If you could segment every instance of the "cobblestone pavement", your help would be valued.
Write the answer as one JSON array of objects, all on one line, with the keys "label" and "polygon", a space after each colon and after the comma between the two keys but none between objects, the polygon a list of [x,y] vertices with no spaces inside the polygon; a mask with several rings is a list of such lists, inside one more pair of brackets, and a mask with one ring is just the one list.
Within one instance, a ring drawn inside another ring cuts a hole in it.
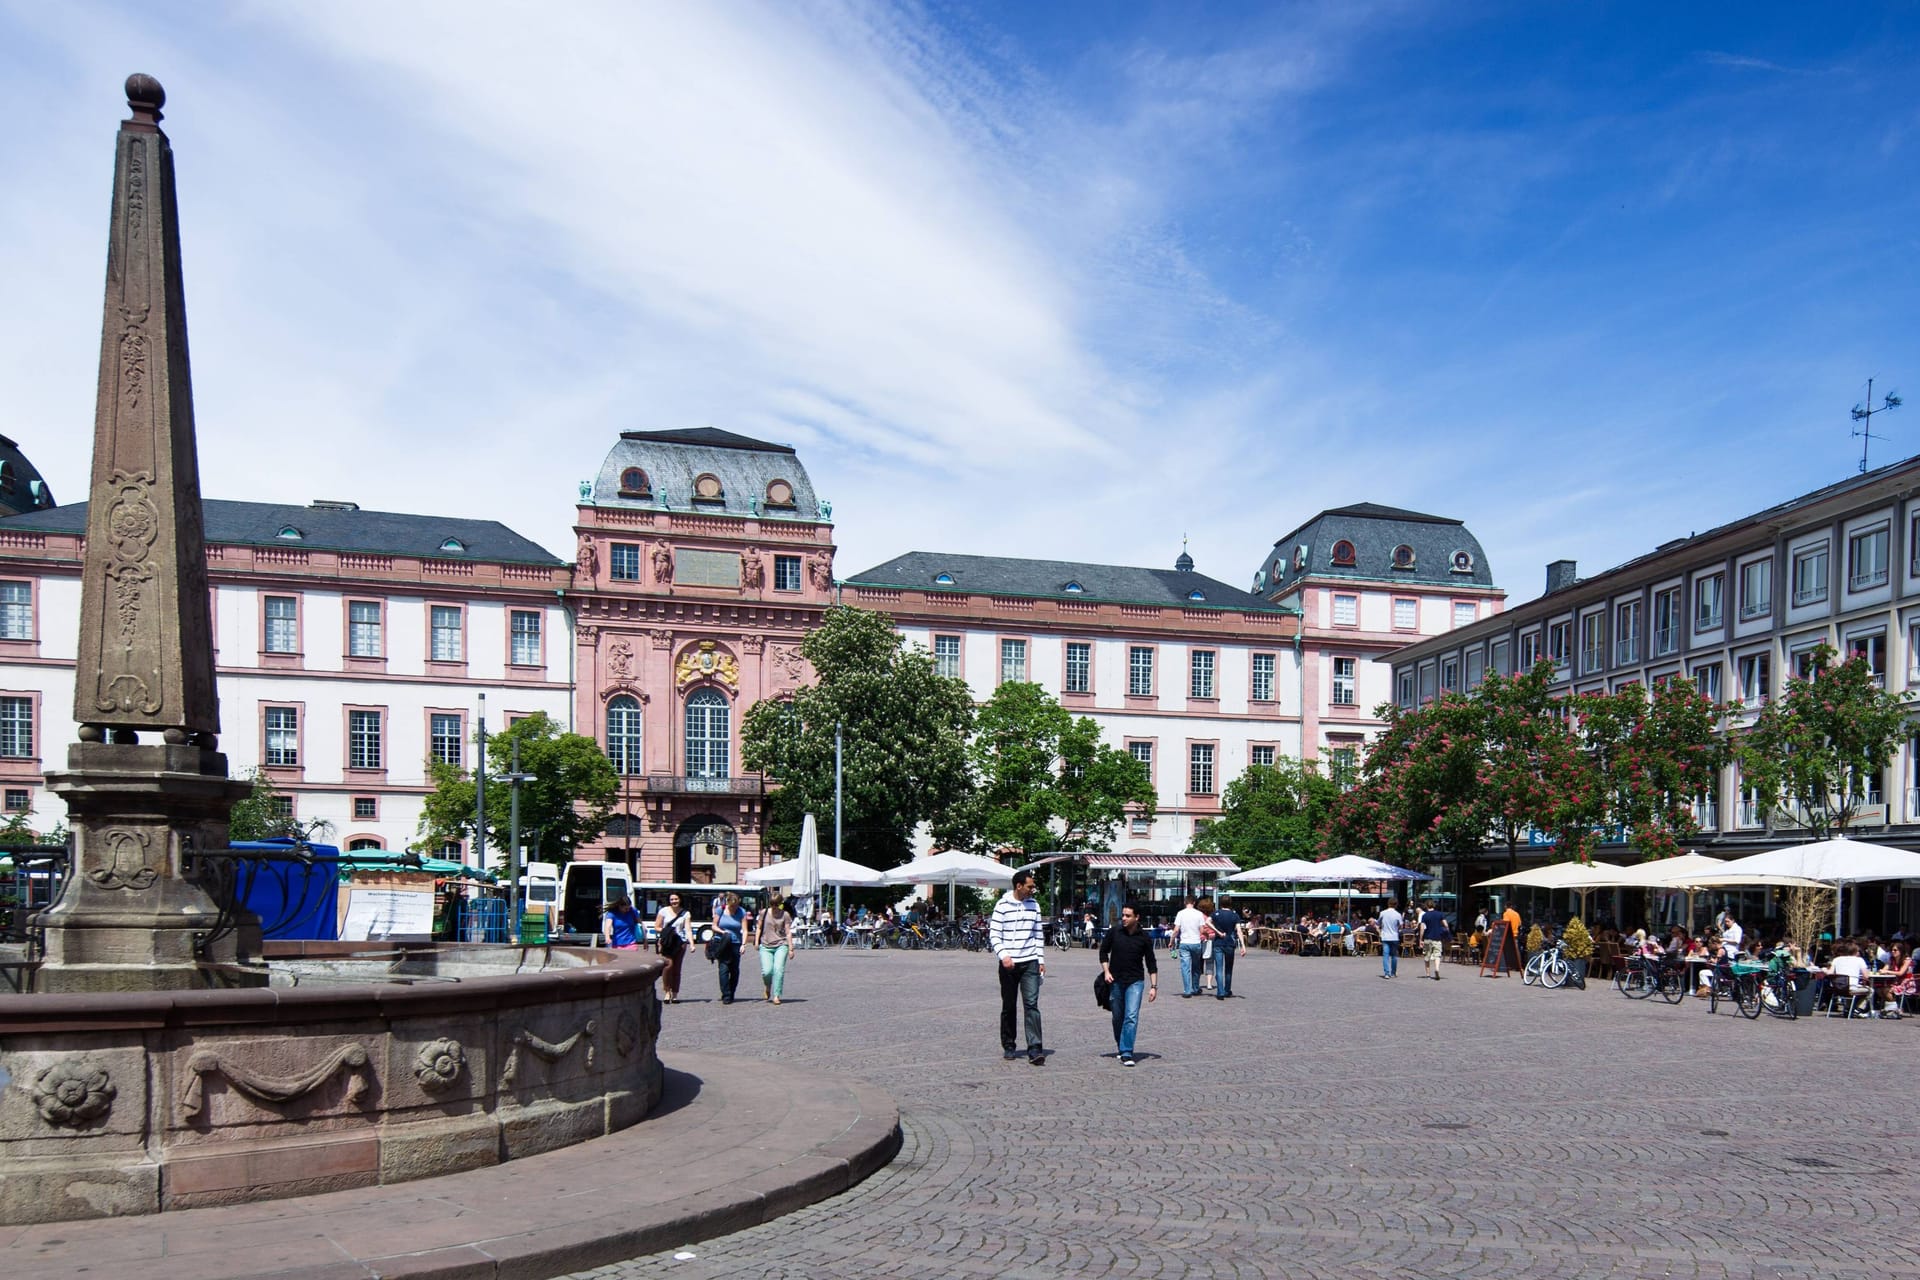
[{"label": "cobblestone pavement", "polygon": [[[906,1145],[893,1165],[846,1194],[748,1231],[587,1273],[591,1277],[1265,1276],[1846,1278],[1920,1275],[1920,1116],[1910,1090],[1920,1021],[1747,1020],[1699,1000],[1627,1002],[1607,986],[1551,993],[1448,964],[1445,981],[1379,978],[1378,961],[1250,956],[1239,965],[1235,1000],[1179,999],[1179,976],[1163,960],[1161,999],[1144,1010],[1137,1068],[1117,1064],[1107,1018],[1091,1000],[1092,953],[1052,953],[1042,1003],[1052,1056],[1042,1069],[1000,1059],[992,960],[970,954],[799,954],[784,1005],[690,1003],[667,1009],[662,1051],[694,1045],[864,1076],[900,1099]],[[695,964],[687,993],[704,996],[712,971]]]}]

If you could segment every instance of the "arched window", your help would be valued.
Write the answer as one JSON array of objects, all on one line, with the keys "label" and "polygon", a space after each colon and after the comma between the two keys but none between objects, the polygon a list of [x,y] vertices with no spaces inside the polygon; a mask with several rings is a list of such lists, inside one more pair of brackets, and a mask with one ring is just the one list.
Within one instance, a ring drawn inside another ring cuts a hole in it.
[{"label": "arched window", "polygon": [[942,572],[933,577],[936,585],[953,585],[955,580],[950,573]]},{"label": "arched window", "polygon": [[1454,552],[1452,559],[1452,566],[1453,572],[1461,574],[1469,574],[1473,572],[1474,566],[1473,558],[1470,552],[1463,550]]},{"label": "arched window", "polygon": [[279,539],[290,540],[301,540],[304,536],[303,532],[295,526],[288,525],[281,528],[276,535]]},{"label": "arched window", "polygon": [[1415,551],[1409,544],[1400,544],[1394,548],[1392,555],[1392,567],[1397,570],[1409,570],[1415,568]]},{"label": "arched window", "polygon": [[1331,552],[1331,563],[1336,566],[1351,567],[1356,564],[1356,551],[1354,545],[1351,541],[1343,539],[1334,543]]},{"label": "arched window", "polygon": [[452,553],[464,553],[466,549],[465,543],[455,537],[448,537],[442,541],[439,548],[441,552]]},{"label": "arched window", "polygon": [[690,778],[723,778],[729,776],[730,738],[730,708],[726,697],[716,690],[709,688],[695,691],[686,699],[686,775]]},{"label": "arched window", "polygon": [[792,508],[796,505],[793,487],[789,482],[783,479],[774,479],[767,485],[765,497],[766,505],[771,508]]},{"label": "arched window", "polygon": [[624,775],[642,774],[642,715],[639,703],[631,696],[622,695],[609,701],[606,711],[606,752],[617,773]]},{"label": "arched window", "polygon": [[375,837],[357,837],[350,840],[347,847],[349,851],[377,850],[384,849],[381,840]]},{"label": "arched window", "polygon": [[718,477],[710,473],[703,473],[694,481],[693,499],[698,502],[724,502],[725,498],[724,486]]},{"label": "arched window", "polygon": [[651,496],[650,481],[645,471],[637,467],[630,467],[623,470],[620,480],[620,492],[622,496],[646,498]]}]

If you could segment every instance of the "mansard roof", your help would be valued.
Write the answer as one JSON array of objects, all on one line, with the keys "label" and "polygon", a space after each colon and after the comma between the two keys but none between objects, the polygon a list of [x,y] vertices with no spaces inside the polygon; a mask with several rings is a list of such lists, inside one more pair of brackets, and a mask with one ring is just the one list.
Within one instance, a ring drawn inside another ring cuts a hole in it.
[{"label": "mansard roof", "polygon": [[[360,510],[349,502],[306,506],[207,499],[204,505],[207,544],[287,547],[443,559],[556,566],[564,563],[540,546],[496,521]],[[0,530],[85,535],[88,504],[82,503],[0,518]]]},{"label": "mansard roof", "polygon": [[1460,520],[1373,503],[1362,503],[1325,510],[1275,542],[1253,575],[1254,592],[1271,597],[1289,590],[1307,578],[1490,588],[1495,585],[1481,545]]},{"label": "mansard roof", "polygon": [[830,510],[818,502],[809,478],[793,446],[767,442],[717,428],[701,428],[624,432],[606,457],[583,502],[594,507],[664,510],[813,521],[830,519]]},{"label": "mansard roof", "polygon": [[848,585],[954,593],[973,593],[1020,597],[1269,612],[1291,612],[1251,594],[1191,570],[1151,568],[915,551],[895,558],[845,580]]},{"label": "mansard roof", "polygon": [[49,508],[56,506],[52,493],[40,473],[12,439],[0,434],[0,516]]}]

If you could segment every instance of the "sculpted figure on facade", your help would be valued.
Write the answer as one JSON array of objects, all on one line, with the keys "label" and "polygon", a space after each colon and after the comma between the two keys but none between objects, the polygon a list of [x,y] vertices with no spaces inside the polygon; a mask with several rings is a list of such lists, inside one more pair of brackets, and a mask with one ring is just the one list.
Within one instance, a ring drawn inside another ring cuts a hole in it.
[{"label": "sculpted figure on facade", "polygon": [[741,638],[744,651],[750,655],[760,655],[763,651],[765,644],[765,637],[758,634],[748,634]]},{"label": "sculpted figure on facade", "polygon": [[784,687],[798,686],[804,674],[804,659],[797,645],[774,645],[772,652],[772,664],[777,681]]},{"label": "sculpted figure on facade", "polygon": [[575,562],[576,578],[583,580],[583,585],[589,586],[593,585],[597,569],[597,553],[591,540],[581,539]]},{"label": "sculpted figure on facade", "polygon": [[649,631],[649,635],[652,645],[656,649],[671,649],[674,634],[670,629],[656,628]]},{"label": "sculpted figure on facade", "polygon": [[632,678],[634,667],[634,655],[631,643],[624,636],[616,639],[609,645],[607,664],[609,674],[621,681],[626,681]]},{"label": "sculpted figure on facade", "polygon": [[660,585],[665,586],[672,584],[674,571],[672,550],[663,543],[653,548],[650,558],[655,582]]},{"label": "sculpted figure on facade", "polygon": [[760,590],[764,583],[764,567],[759,548],[751,546],[742,559],[742,586],[749,590]]},{"label": "sculpted figure on facade", "polygon": [[813,585],[818,589],[824,591],[830,590],[832,586],[832,574],[830,558],[823,555],[816,555],[810,559],[809,569]]}]

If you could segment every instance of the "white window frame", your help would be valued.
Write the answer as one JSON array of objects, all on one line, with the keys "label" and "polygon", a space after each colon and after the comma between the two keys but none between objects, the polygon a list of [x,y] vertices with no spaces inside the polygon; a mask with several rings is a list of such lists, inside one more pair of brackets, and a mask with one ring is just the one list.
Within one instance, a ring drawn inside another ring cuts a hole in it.
[{"label": "white window frame", "polygon": [[[1886,584],[1890,575],[1890,525],[1884,521],[1848,534],[1848,589],[1855,592],[1870,590]],[[1877,548],[1872,559],[1863,566],[1863,552],[1869,548]]]},{"label": "white window frame", "polygon": [[1353,706],[1357,704],[1357,660],[1349,656],[1334,656],[1332,660],[1331,679],[1331,704],[1337,706]]}]

